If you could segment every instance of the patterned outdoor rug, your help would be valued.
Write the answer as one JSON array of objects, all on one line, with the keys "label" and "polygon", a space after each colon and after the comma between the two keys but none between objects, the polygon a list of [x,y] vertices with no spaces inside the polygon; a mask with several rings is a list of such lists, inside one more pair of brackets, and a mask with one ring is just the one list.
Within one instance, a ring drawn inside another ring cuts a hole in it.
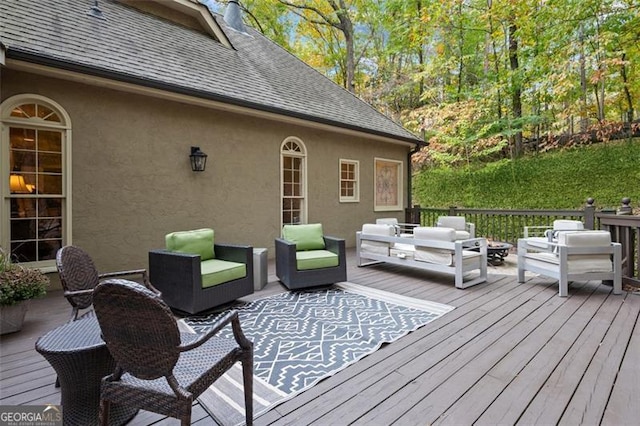
[{"label": "patterned outdoor rug", "polygon": [[[328,289],[284,293],[258,300],[235,308],[239,313],[242,329],[246,336],[254,342],[254,416],[257,416],[372,353],[386,343],[392,342],[455,308],[450,306],[402,296],[349,283],[340,283]],[[219,423],[227,425],[244,423],[244,405],[241,367],[239,363],[199,398],[200,402]],[[183,326],[197,333],[205,332],[220,314],[212,314],[204,317],[191,317],[181,320]],[[228,327],[223,331],[232,339],[232,330]]]}]

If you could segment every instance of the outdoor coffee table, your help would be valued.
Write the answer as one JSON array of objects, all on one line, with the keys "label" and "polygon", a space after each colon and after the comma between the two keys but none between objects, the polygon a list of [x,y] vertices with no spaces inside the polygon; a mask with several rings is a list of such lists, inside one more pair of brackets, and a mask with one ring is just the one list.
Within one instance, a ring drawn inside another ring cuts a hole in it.
[{"label": "outdoor coffee table", "polygon": [[[102,378],[112,373],[115,367],[115,362],[102,339],[99,325],[96,316],[91,312],[80,319],[66,323],[52,330],[37,340],[36,349],[52,366],[58,375],[61,389],[61,401],[64,425],[97,425],[99,419],[100,387]],[[110,424],[124,424],[137,413],[137,409],[113,404],[110,408]]]}]

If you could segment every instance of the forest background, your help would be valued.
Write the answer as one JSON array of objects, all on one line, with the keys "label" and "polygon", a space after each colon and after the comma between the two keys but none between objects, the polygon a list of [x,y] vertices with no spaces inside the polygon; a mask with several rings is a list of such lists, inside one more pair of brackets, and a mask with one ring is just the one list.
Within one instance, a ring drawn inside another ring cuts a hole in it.
[{"label": "forest background", "polygon": [[[605,203],[611,203],[622,178],[632,183],[623,187],[640,188],[633,164],[620,169],[621,155],[638,160],[636,151],[628,147],[587,155],[584,145],[640,135],[637,107],[640,94],[640,0],[241,0],[245,22],[351,92],[423,138],[429,145],[414,155],[414,201],[433,207],[442,207],[433,203],[467,206],[485,199],[482,207],[527,208],[579,207],[567,198],[584,200],[580,193],[571,198],[562,195],[567,183],[577,193],[589,170],[564,167],[568,163],[588,165],[579,158],[589,158],[603,168],[604,180],[592,183],[607,185]],[[529,200],[526,173],[574,169],[574,173],[555,175],[556,205]],[[496,183],[496,170],[507,170],[499,182],[506,197],[489,199],[478,193]],[[223,14],[228,1],[200,0],[215,11]],[[560,150],[566,152],[545,159],[538,154]],[[616,197],[640,195],[636,188],[636,194],[620,193]],[[524,194],[518,198],[507,196],[516,192]],[[433,190],[446,195],[434,198]],[[570,151],[579,149],[578,159]]]}]

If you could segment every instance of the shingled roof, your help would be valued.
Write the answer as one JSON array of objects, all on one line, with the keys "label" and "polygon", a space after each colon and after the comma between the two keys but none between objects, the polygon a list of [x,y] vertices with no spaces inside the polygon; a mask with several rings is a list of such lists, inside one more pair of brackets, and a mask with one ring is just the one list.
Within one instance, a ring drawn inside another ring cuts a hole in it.
[{"label": "shingled roof", "polygon": [[89,14],[95,0],[1,0],[0,5],[0,41],[4,46],[6,58],[40,64],[188,95],[349,129],[411,143],[421,143],[417,137],[363,101],[319,73],[249,26],[244,34],[227,27],[221,15],[211,14],[232,45],[232,49],[209,35],[141,11],[113,0],[98,0],[102,18]]}]

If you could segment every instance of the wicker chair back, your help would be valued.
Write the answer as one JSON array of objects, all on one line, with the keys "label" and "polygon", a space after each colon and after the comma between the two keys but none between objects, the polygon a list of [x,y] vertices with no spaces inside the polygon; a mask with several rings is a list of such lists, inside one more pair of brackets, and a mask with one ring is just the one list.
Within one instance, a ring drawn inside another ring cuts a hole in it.
[{"label": "wicker chair back", "polygon": [[94,307],[102,332],[103,337],[111,354],[119,366],[129,373],[141,379],[150,380],[170,375],[180,355],[179,345],[181,341],[177,323],[169,308],[157,294],[137,283],[121,279],[112,279],[99,284],[93,292]]},{"label": "wicker chair back", "polygon": [[[74,291],[95,289],[99,282],[99,275],[94,263],[90,256],[82,249],[76,246],[66,246],[57,251],[56,257],[56,264],[59,274],[62,286],[65,291]],[[83,295],[79,295],[67,296],[67,299],[72,306],[79,309],[85,309],[91,306],[92,302],[92,297],[90,293]]]}]

